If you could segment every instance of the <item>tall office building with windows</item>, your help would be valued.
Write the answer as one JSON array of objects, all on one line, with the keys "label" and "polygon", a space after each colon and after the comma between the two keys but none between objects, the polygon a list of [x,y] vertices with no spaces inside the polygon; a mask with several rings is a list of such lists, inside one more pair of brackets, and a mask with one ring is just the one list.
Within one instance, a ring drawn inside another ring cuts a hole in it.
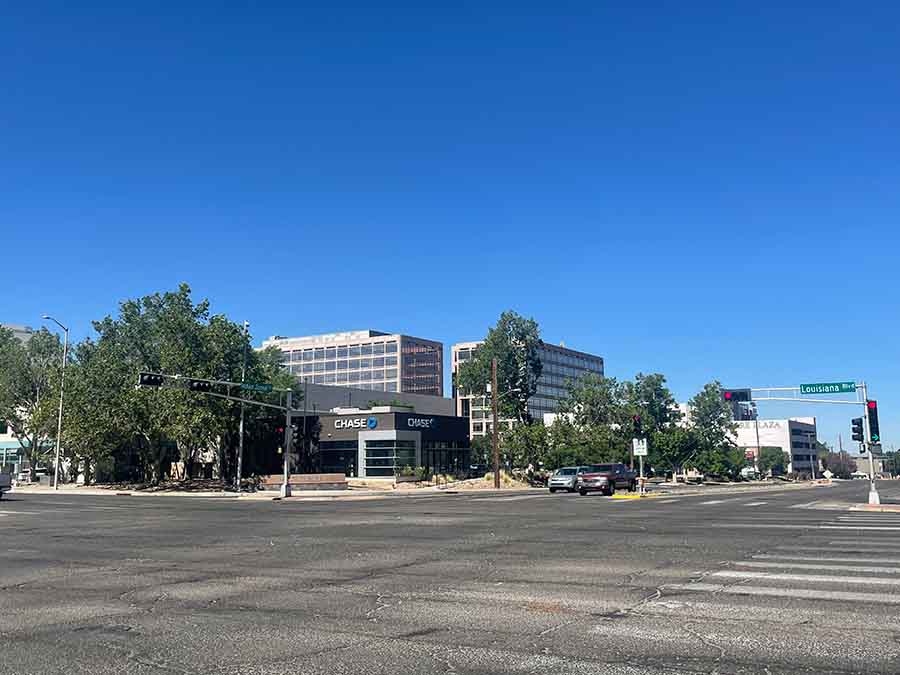
[{"label": "tall office building with windows", "polygon": [[[538,353],[542,366],[536,394],[528,400],[528,411],[534,419],[541,420],[544,414],[556,412],[560,401],[566,398],[568,393],[567,384],[588,374],[604,375],[604,361],[602,357],[542,342]],[[475,351],[483,342],[473,342],[457,343],[452,346],[452,370],[454,381],[454,396],[457,415],[470,418],[470,437],[486,435],[491,432],[491,413],[489,401],[482,397],[475,397],[461,393],[455,385],[456,375],[460,366],[472,357]],[[501,425],[511,427],[513,422],[509,420],[501,420]]]},{"label": "tall office building with windows", "polygon": [[438,396],[443,396],[443,345],[439,342],[397,334],[390,334],[372,330],[365,330],[299,337],[287,337],[275,336],[263,342],[263,348],[275,347],[282,351],[282,364],[303,381],[319,384],[351,387],[375,391],[416,393]]}]

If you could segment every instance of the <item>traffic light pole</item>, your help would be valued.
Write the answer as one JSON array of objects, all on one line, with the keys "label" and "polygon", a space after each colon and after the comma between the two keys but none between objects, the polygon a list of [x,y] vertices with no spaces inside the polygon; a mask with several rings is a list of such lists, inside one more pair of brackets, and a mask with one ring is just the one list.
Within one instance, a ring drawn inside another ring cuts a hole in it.
[{"label": "traffic light pole", "polygon": [[880,505],[880,497],[876,487],[875,478],[874,456],[869,441],[871,437],[870,434],[868,410],[867,406],[868,402],[867,386],[865,382],[861,384],[864,409],[863,419],[864,429],[864,435],[863,446],[867,452],[869,460],[870,470],[870,489],[867,502],[871,505]]},{"label": "traffic light pole", "polygon": [[284,432],[283,457],[283,482],[281,488],[281,497],[291,497],[290,478],[290,464],[292,433],[292,414],[291,410],[292,404],[292,392],[289,390],[286,395],[286,411],[285,409],[286,421]]}]

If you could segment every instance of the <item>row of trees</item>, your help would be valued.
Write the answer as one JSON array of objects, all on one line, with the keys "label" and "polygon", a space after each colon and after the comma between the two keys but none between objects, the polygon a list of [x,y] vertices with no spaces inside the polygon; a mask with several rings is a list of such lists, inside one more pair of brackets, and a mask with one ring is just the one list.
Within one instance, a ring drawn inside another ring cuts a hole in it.
[{"label": "row of trees", "polygon": [[[73,346],[66,371],[62,450],[67,467],[82,467],[89,481],[99,472],[101,478],[114,477],[156,482],[163,477],[171,461],[183,461],[188,476],[201,454],[215,448],[221,477],[233,478],[235,469],[239,404],[186,391],[180,388],[136,389],[138,371],[151,371],[226,381],[239,381],[246,354],[247,381],[273,384],[276,389],[295,386],[293,378],[280,367],[278,350],[256,351],[250,348],[250,337],[240,325],[221,315],[211,315],[208,301],[193,302],[190,288],[184,284],[174,291],[121,302],[118,314],[93,323],[96,335]],[[0,330],[0,417],[18,439],[31,465],[49,464],[49,454],[55,443],[62,349],[57,337],[45,330],[38,331],[23,345],[8,331]],[[273,418],[264,408],[247,407],[245,424],[251,449],[247,462],[253,465],[252,441],[272,436]]]},{"label": "row of trees", "polygon": [[[690,417],[684,420],[663,375],[638,373],[633,380],[622,381],[598,375],[589,375],[568,383],[568,399],[562,403],[556,420],[549,427],[530,417],[527,402],[537,391],[537,382],[541,372],[539,328],[535,321],[506,311],[471,360],[461,364],[457,383],[464,392],[487,397],[486,384],[490,379],[492,360],[497,360],[500,417],[517,421],[511,428],[501,432],[501,450],[505,464],[515,466],[541,463],[547,468],[597,462],[628,461],[637,418],[649,445],[647,464],[658,472],[679,473],[690,467],[707,474],[736,478],[746,463],[743,452],[733,442],[735,428],[730,408],[722,398],[719,382],[710,382],[690,400]],[[475,454],[486,462],[490,455],[490,439],[479,439],[475,445]]]}]

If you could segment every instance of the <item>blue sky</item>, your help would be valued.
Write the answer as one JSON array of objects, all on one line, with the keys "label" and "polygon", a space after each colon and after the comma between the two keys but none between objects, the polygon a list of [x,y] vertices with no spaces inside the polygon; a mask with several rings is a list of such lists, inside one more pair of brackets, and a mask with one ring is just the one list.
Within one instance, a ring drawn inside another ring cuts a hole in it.
[{"label": "blue sky", "polygon": [[[258,341],[266,336],[374,327],[452,342],[479,338],[504,308],[537,318],[546,340],[601,354],[612,376],[662,371],[681,400],[715,377],[732,386],[765,386],[864,378],[880,404],[885,442],[897,445],[900,426],[898,271],[900,68],[900,8],[890,3],[821,3],[815,10],[776,3],[493,3],[297,5],[165,3],[96,6],[38,3],[6,8],[0,27],[0,219],[5,267],[0,287],[0,321],[36,324],[44,311],[70,322],[76,338],[90,334],[90,321],[115,311],[119,300],[188,283],[219,312],[250,322]],[[847,438],[852,408],[765,405],[766,416],[817,414],[823,439]]]}]

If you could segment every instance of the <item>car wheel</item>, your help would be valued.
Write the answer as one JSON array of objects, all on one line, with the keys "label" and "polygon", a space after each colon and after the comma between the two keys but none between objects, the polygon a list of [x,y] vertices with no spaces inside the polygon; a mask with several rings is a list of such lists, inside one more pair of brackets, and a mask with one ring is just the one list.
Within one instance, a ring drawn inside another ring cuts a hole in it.
[{"label": "car wheel", "polygon": [[583,489],[581,489],[580,488],[579,493],[582,496],[586,496],[587,494],[587,490]]},{"label": "car wheel", "polygon": [[555,493],[557,489],[554,487],[550,487],[549,490],[550,493]]}]

